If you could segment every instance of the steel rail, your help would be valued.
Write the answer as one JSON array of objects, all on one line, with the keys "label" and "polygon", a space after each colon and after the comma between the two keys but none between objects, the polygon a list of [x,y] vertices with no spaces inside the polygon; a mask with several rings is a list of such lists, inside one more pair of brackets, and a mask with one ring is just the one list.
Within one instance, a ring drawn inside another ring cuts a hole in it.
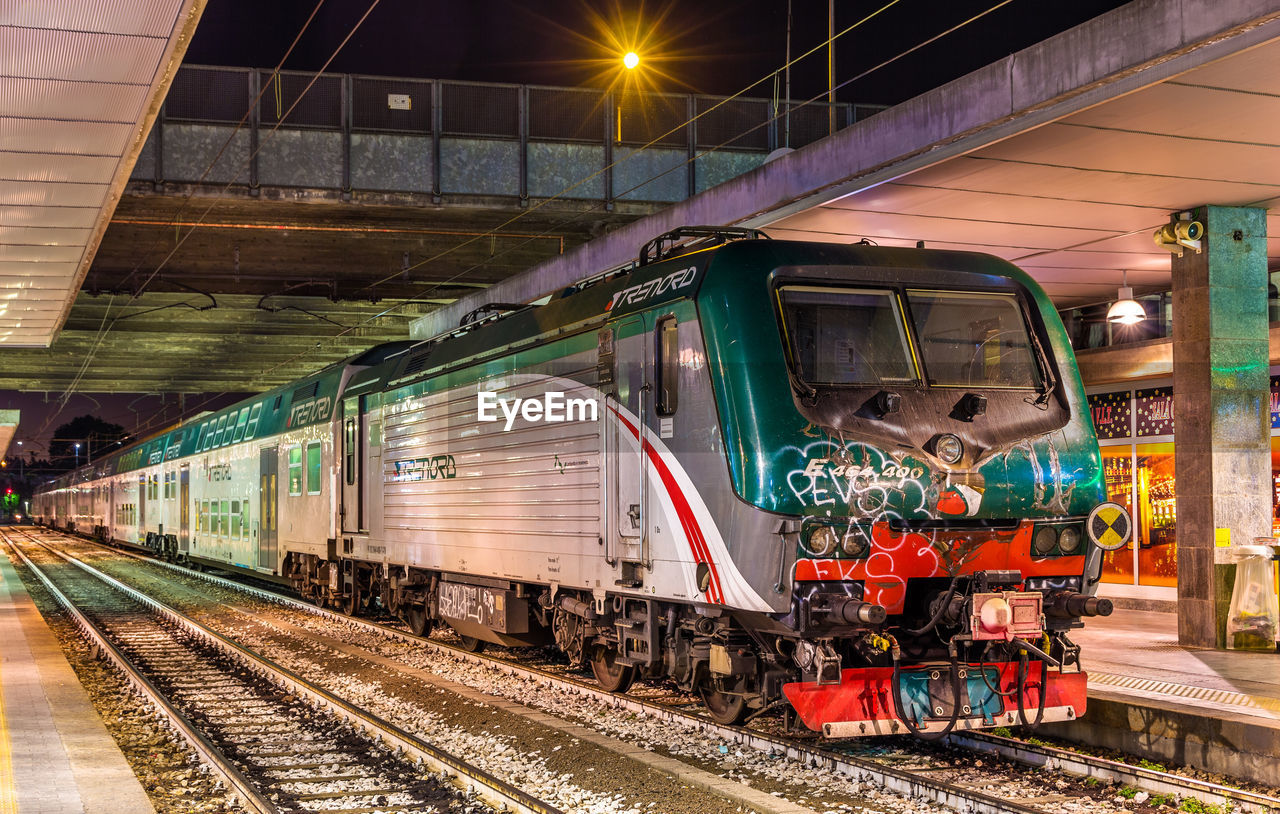
[{"label": "steel rail", "polygon": [[970,814],[1044,814],[1043,810],[913,772],[771,736],[742,727],[718,724],[701,716],[623,695],[613,694],[586,683],[533,668],[488,658],[410,634],[382,624],[346,615],[256,587],[202,572],[194,572],[173,564],[110,548],[110,550],[160,564],[185,575],[194,575],[218,585],[282,605],[358,626],[450,656],[549,686],[558,685],[571,687],[578,693],[605,703],[703,733],[712,734],[768,754],[781,755],[804,764],[820,766],[830,771],[874,783],[887,790]]},{"label": "steel rail", "polygon": [[[853,776],[864,776],[859,759],[767,736],[742,727],[721,725],[694,714],[612,693],[576,679],[462,650],[385,624],[351,616],[257,586],[203,572],[94,541],[85,541],[133,558],[151,562],[187,576],[194,576],[229,589],[245,592],[257,598],[359,626],[405,642],[413,643],[477,664],[504,671],[510,675],[569,685],[581,694],[637,712],[667,716],[672,722],[721,735],[738,743],[776,754],[784,749],[789,757],[808,763],[814,759],[829,769]],[[1247,814],[1275,814],[1280,811],[1280,798],[1058,748],[981,733],[969,732],[949,735],[946,742],[959,748],[997,755],[1020,764],[1062,772],[1070,775],[1121,783],[1151,794],[1174,794]],[[878,772],[884,768],[872,763]]]},{"label": "steel rail", "polygon": [[1045,745],[1026,743],[1020,740],[983,733],[969,733],[948,735],[949,744],[962,748],[996,755],[1021,763],[1074,775],[1121,783],[1154,794],[1193,797],[1205,803],[1219,806],[1222,810],[1252,814],[1272,814],[1280,811],[1280,798],[1201,780]]},{"label": "steel rail", "polygon": [[115,579],[71,555],[48,546],[44,541],[35,540],[52,553],[148,607],[155,613],[237,657],[270,676],[289,690],[307,697],[319,708],[328,710],[366,732],[369,736],[418,759],[455,786],[476,797],[495,810],[515,812],[519,814],[564,814],[560,810],[475,766],[405,731],[385,720],[342,699],[261,655],[237,643],[142,592]]},{"label": "steel rail", "polygon": [[134,666],[127,656],[116,647],[101,628],[82,613],[67,596],[60,591],[43,571],[33,563],[5,531],[0,530],[0,537],[68,614],[82,635],[108,656],[129,682],[151,702],[169,721],[178,733],[223,781],[227,788],[232,789],[239,795],[243,804],[256,814],[279,814],[279,809],[256,789],[248,778],[180,711],[171,704],[160,690]]}]

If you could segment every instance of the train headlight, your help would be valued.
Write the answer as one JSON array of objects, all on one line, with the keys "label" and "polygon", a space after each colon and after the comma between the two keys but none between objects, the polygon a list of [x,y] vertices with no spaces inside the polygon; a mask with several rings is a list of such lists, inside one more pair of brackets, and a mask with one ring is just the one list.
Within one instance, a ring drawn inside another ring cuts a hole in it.
[{"label": "train headlight", "polygon": [[952,434],[942,434],[937,437],[934,443],[934,452],[937,457],[946,463],[953,464],[958,462],[962,457],[964,450],[963,444],[959,438]]},{"label": "train headlight", "polygon": [[1058,537],[1058,543],[1060,551],[1064,554],[1070,554],[1074,552],[1079,548],[1082,538],[1082,534],[1079,528],[1075,526],[1067,526],[1062,529]]},{"label": "train headlight", "polygon": [[808,547],[811,554],[818,557],[825,557],[831,555],[835,550],[840,541],[834,529],[829,526],[823,525],[814,529],[809,538]]},{"label": "train headlight", "polygon": [[869,547],[869,543],[866,532],[856,525],[850,525],[841,541],[841,550],[849,557],[864,557]]},{"label": "train headlight", "polygon": [[1043,555],[1051,554],[1058,540],[1058,532],[1053,526],[1041,526],[1034,534],[1032,546],[1034,554]]}]

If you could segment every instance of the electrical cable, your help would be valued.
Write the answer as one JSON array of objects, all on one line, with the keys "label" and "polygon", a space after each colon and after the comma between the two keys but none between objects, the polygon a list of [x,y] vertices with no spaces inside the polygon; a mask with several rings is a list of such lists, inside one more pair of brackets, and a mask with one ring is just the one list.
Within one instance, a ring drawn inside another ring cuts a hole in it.
[{"label": "electrical cable", "polygon": [[947,724],[940,730],[933,732],[922,730],[914,718],[905,712],[901,694],[901,675],[900,652],[895,644],[893,651],[893,670],[891,680],[891,692],[895,714],[904,724],[912,735],[926,741],[937,741],[949,734],[957,723],[960,716],[960,682],[957,655],[952,653],[949,662],[952,696],[952,709]]},{"label": "electrical cable", "polygon": [[[532,212],[606,172],[636,154],[656,144],[667,136],[690,124],[736,98],[780,71],[789,68],[796,63],[818,51],[897,4],[900,0],[892,0],[808,51],[788,61],[785,65],[747,86],[734,95],[724,98],[717,103],[664,133],[654,138],[625,157],[607,166],[535,205],[485,233],[468,239],[457,245],[406,268],[398,270],[395,274],[369,284],[359,290],[363,291],[389,281],[406,273],[443,257],[478,240],[499,234],[500,230]],[[1003,0],[993,6],[883,62],[838,84],[832,89],[828,89],[798,105],[788,105],[786,110],[779,113],[718,145],[707,149],[663,172],[646,179],[615,196],[620,197],[675,170],[704,156],[722,148],[733,141],[762,127],[767,126],[785,115],[789,115],[793,107],[798,108],[817,101],[830,90],[838,90],[878,69],[887,65],[979,19],[1013,1]],[[434,291],[451,283],[484,264],[475,264],[444,280],[431,283],[413,294],[410,298],[402,300],[391,307],[371,316],[351,327],[341,331],[328,339],[334,340],[372,321],[386,316]],[[355,26],[313,78],[291,106],[268,133],[268,137],[275,132],[283,121],[303,97],[324,70],[378,4],[378,0],[375,0]],[[594,204],[571,218],[564,219],[535,235],[529,235],[524,241],[500,251],[496,256],[500,256],[524,246],[535,239],[539,239],[566,224],[575,222],[598,209],[603,204]],[[183,237],[151,273],[133,298],[134,299],[141,294],[145,287],[163,268],[213,208],[212,203],[198,221],[190,227]],[[76,378],[63,394],[63,405],[87,370],[88,366],[101,343],[101,339],[109,332],[114,322],[101,331]],[[259,375],[266,375],[311,353],[314,349],[298,353],[264,371]],[[198,407],[226,394],[225,392],[210,397],[196,407]],[[246,159],[245,165],[261,150],[261,143],[258,150]],[[255,99],[255,104],[265,91],[265,86]],[[224,186],[224,191],[231,186],[232,181]],[[279,67],[273,74],[273,78],[278,75]],[[322,345],[317,342],[317,349]],[[209,170],[202,177],[206,177]],[[54,415],[61,412],[61,408]]]},{"label": "electrical cable", "polygon": [[[323,73],[355,34],[378,5],[381,0],[372,0],[367,10],[354,25],[286,111],[278,117],[277,121],[264,137],[260,138],[258,146],[242,162],[240,169],[247,167],[262,149],[318,80]],[[145,291],[146,287],[160,272],[168,262],[209,214],[216,204],[216,200],[208,206],[194,225],[177,241],[174,246],[151,272],[123,307],[126,307],[137,299]],[[79,372],[64,392],[61,405],[55,415],[65,407],[65,402],[83,377],[102,342],[115,324],[114,320],[99,333],[89,350]],[[223,188],[223,192],[230,188],[239,174],[239,170]],[[319,8],[318,4],[305,25],[310,24]],[[290,49],[294,47],[302,34],[301,30]],[[272,77],[278,79],[278,70]]]},{"label": "electrical cable", "polygon": [[[730,143],[781,118],[785,114],[780,112],[743,132],[739,133],[719,144],[694,155],[662,172],[647,178],[614,196],[620,197],[726,146]],[[937,35],[932,36],[896,57],[883,61],[873,68],[837,85],[837,89],[859,78],[864,77],[872,71],[891,63],[901,56],[925,46],[991,13],[1013,1],[1004,0]],[[479,239],[476,237],[416,263],[382,279],[371,283],[358,291],[364,291],[382,284],[443,257]],[[484,263],[476,263],[443,280],[429,284],[414,293],[411,298],[402,301],[401,305],[416,301],[445,286],[456,281],[477,268],[481,267]],[[596,176],[621,162],[615,162],[604,169],[573,185],[494,228],[490,234],[496,234],[504,227]],[[580,220],[603,206],[603,202],[594,204],[573,216],[553,224],[538,234],[545,235],[563,226]],[[282,366],[292,364],[313,351],[309,350],[295,355],[262,372],[262,376],[268,374]],[[355,325],[353,329],[395,312],[401,306],[393,305]],[[532,240],[532,236],[526,240],[504,249],[488,259],[489,261],[521,248]],[[685,125],[679,125],[634,151],[631,155],[637,154]],[[894,4],[890,3],[841,32],[837,38]],[[801,107],[816,101],[825,95],[825,91],[795,107]],[[709,108],[691,119],[690,123],[715,108]],[[795,59],[792,63],[823,47],[819,47]],[[341,337],[345,332],[341,332],[332,338]],[[747,88],[754,87],[762,79]],[[727,97],[726,102],[735,97]]]}]

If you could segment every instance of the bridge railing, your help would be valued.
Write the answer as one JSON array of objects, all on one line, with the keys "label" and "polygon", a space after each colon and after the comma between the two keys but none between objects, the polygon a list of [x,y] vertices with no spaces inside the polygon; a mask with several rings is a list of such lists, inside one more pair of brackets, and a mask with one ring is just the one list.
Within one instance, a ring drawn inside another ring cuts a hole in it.
[{"label": "bridge railing", "polygon": [[[825,104],[793,105],[789,118],[777,100],[652,93],[614,93],[587,89],[351,75],[284,72],[275,79],[266,70],[184,65],[177,73],[159,118],[134,169],[132,180],[166,183],[237,184],[256,191],[260,186],[335,190],[348,197],[354,192],[428,194],[438,201],[448,196],[491,196],[541,199],[556,196],[579,200],[669,202],[681,200],[758,166],[769,152],[781,146],[800,147],[828,134],[830,107]],[[834,105],[836,127],[845,127],[881,109],[880,105]],[[258,104],[245,117],[251,101],[266,86]]]}]

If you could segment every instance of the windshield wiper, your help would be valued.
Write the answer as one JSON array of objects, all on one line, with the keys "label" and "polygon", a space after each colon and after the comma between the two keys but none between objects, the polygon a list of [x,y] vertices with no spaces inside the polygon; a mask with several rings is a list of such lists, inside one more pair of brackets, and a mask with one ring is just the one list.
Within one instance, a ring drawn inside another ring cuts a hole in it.
[{"label": "windshield wiper", "polygon": [[788,367],[788,377],[792,387],[800,396],[804,402],[810,406],[816,405],[819,393],[816,388],[801,379],[799,375],[793,370]]},{"label": "windshield wiper", "polygon": [[1028,335],[1040,359],[1045,376],[1045,380],[1037,398],[1028,402],[1041,409],[1046,409],[1050,398],[1056,386],[1057,382],[1051,362],[1035,330],[1034,325],[1028,325]]}]

